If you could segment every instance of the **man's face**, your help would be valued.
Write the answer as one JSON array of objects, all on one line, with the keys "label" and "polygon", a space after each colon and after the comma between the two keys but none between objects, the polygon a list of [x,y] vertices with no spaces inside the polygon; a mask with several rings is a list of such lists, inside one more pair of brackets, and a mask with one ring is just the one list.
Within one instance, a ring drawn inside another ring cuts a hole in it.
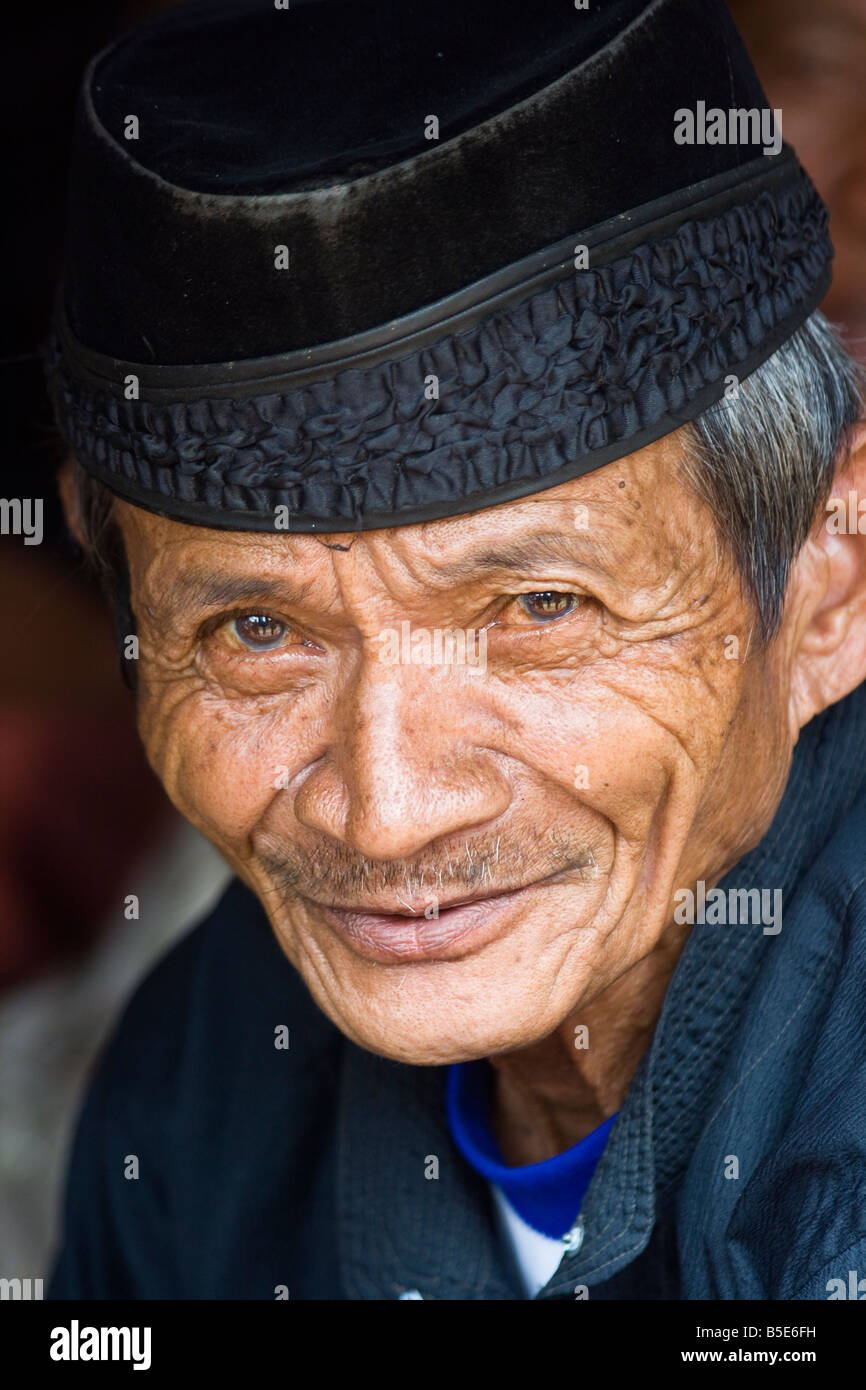
[{"label": "man's face", "polygon": [[[179,810],[211,839],[264,904],[277,938],[320,1006],[348,1036],[373,1051],[420,1065],[496,1054],[545,1038],[654,949],[666,949],[676,888],[717,879],[764,833],[782,792],[793,741],[784,640],[762,655],[749,646],[751,615],[706,508],[677,476],[677,434],[601,470],[525,499],[451,519],[375,532],[324,536],[227,532],[190,527],[120,503],[140,639],[139,724],[150,761]],[[457,660],[442,633],[464,633],[466,661]]]}]

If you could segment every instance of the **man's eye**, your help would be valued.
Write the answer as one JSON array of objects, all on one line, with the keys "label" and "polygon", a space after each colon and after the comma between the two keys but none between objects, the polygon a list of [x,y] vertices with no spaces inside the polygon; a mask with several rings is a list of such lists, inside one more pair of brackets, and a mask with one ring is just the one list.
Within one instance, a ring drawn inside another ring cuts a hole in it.
[{"label": "man's eye", "polygon": [[234,618],[228,625],[230,635],[245,648],[258,651],[272,650],[282,643],[289,629],[286,624],[265,614],[251,613]]},{"label": "man's eye", "polygon": [[582,596],[570,592],[543,591],[520,595],[516,602],[527,616],[541,622],[549,622],[567,615],[576,610],[582,601]]}]

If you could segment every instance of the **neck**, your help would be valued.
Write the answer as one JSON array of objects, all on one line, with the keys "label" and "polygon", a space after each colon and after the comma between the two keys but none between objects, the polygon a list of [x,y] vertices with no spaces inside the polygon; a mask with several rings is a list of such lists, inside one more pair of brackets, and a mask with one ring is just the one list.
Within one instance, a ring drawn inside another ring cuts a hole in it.
[{"label": "neck", "polygon": [[633,1075],[649,1045],[662,1008],[665,993],[690,930],[679,928],[667,932],[652,952],[594,998],[590,1004],[578,1008],[552,1035],[526,1048],[488,1059],[494,1069],[492,1126],[506,1163],[517,1166],[544,1161],[578,1143],[620,1108]]}]

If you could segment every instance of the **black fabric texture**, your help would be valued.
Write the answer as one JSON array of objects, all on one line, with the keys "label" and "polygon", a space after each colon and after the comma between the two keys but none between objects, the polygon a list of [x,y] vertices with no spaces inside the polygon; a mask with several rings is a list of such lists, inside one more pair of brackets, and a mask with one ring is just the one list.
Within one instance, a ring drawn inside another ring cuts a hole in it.
[{"label": "black fabric texture", "polygon": [[434,17],[426,0],[293,0],[288,12],[248,0],[209,1],[185,5],[123,39],[99,70],[94,83],[94,107],[105,130],[117,133],[129,112],[139,113],[142,127],[133,152],[138,162],[172,184],[205,193],[267,195],[347,181],[431,149],[423,131],[424,114],[438,114],[441,140],[449,139],[534,94],[604,47],[647,6],[647,0],[599,0],[581,14],[559,0],[535,0],[529,13],[524,0],[438,0]]},{"label": "black fabric texture", "polygon": [[[402,358],[344,372],[289,393],[169,404],[125,400],[76,380],[56,350],[49,368],[57,419],[70,446],[88,469],[133,503],[194,524],[273,531],[276,507],[288,507],[286,530],[362,530],[466,512],[548,487],[632,452],[689,420],[721,396],[729,373],[745,375],[769,356],[817,305],[829,282],[830,247],[825,207],[797,165],[797,176],[716,217],[690,222],[597,268],[581,272],[462,333]],[[427,400],[424,387],[429,373],[439,378],[439,399]]]},{"label": "black fabric texture", "polygon": [[[64,294],[69,323],[84,345],[134,362],[193,363],[264,356],[342,338],[410,312],[562,238],[742,164],[761,152],[751,145],[674,143],[674,112],[680,107],[765,108],[768,104],[722,0],[596,0],[587,12],[555,0],[526,5],[513,0],[444,0],[433,18],[424,4],[332,0],[279,13],[273,6],[207,2],[153,20],[96,61],[85,84],[76,125]],[[395,161],[367,175],[351,177],[359,156]],[[439,142],[423,138],[429,113],[441,120]],[[275,270],[275,245],[289,248],[289,270]],[[123,137],[128,114],[139,117],[139,140]],[[326,172],[346,161],[344,181]],[[294,179],[321,185],[292,191]]]}]

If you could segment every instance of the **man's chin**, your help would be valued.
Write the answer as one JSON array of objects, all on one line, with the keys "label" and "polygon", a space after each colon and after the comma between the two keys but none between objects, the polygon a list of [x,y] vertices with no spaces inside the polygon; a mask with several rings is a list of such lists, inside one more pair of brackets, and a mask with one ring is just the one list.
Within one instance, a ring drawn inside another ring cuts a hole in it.
[{"label": "man's chin", "polygon": [[416,917],[336,911],[305,903],[300,912],[287,912],[282,925],[273,923],[277,936],[319,1007],[344,1034],[364,1049],[411,1065],[434,1066],[470,1060],[524,1047],[549,1036],[582,1001],[597,973],[598,941],[607,937],[611,923],[601,930],[597,911],[605,895],[605,884],[597,879],[582,885],[540,882],[520,890]]},{"label": "man's chin", "polygon": [[346,1037],[362,1049],[392,1061],[419,1067],[440,1067],[514,1051],[542,1039],[516,1035],[514,1028],[498,1026],[497,1019],[476,1026],[471,1037],[457,1035],[457,1029],[453,1020],[446,1020],[439,1026],[435,1020],[428,1020],[423,1027],[413,1026],[411,1019],[396,1017],[379,1020],[372,1028],[369,1021],[358,1017],[332,1015],[332,1021]]},{"label": "man's chin", "polygon": [[516,1050],[540,1041],[559,1028],[586,993],[587,979],[584,971],[545,972],[543,982],[532,968],[532,955],[521,953],[522,965],[511,970],[488,969],[483,957],[455,961],[418,963],[412,966],[368,964],[358,972],[325,975],[307,961],[300,963],[300,971],[317,1005],[340,1031],[361,1048],[392,1060],[416,1066],[442,1066]]}]

